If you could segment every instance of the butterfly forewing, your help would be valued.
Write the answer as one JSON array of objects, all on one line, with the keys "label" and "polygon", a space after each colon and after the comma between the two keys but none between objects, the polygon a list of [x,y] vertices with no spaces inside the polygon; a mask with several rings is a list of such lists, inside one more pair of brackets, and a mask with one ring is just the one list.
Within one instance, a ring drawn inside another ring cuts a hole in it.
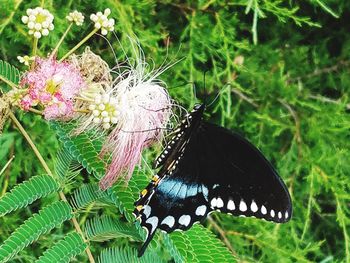
[{"label": "butterfly forewing", "polygon": [[202,120],[204,106],[200,105],[190,115],[192,120],[184,130],[183,139],[164,160],[160,170],[157,183],[151,182],[147,188],[153,190],[145,195],[138,201],[135,213],[141,220],[141,225],[147,229],[148,236],[139,254],[142,254],[158,228],[167,232],[171,232],[177,229],[185,230],[191,227],[195,222],[202,221],[210,211],[217,210],[239,216],[251,216],[281,223],[290,220],[292,208],[289,194],[283,182],[271,165],[256,147],[240,136],[224,128],[209,123]]}]

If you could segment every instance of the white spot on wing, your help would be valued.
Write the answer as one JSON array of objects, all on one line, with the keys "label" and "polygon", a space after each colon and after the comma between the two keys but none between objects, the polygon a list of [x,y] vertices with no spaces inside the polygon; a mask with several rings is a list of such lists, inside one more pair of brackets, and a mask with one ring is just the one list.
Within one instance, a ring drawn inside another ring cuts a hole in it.
[{"label": "white spot on wing", "polygon": [[235,205],[233,200],[229,200],[227,204],[227,209],[230,210],[235,210]]},{"label": "white spot on wing", "polygon": [[146,224],[147,223],[152,225],[152,228],[151,233],[153,233],[156,228],[158,224],[158,217],[154,216],[151,217],[146,220]]},{"label": "white spot on wing", "polygon": [[289,215],[288,211],[286,211],[285,214],[285,218],[288,219]]},{"label": "white spot on wing", "polygon": [[247,206],[245,202],[243,201],[245,200],[241,200],[239,206],[239,210],[243,212],[247,211]]},{"label": "white spot on wing", "polygon": [[224,205],[223,201],[220,197],[216,199],[218,200],[217,201],[216,206],[219,208],[223,207]]},{"label": "white spot on wing", "polygon": [[203,216],[205,213],[207,209],[208,208],[204,205],[202,205],[198,207],[197,208],[195,212],[196,215],[199,216]]},{"label": "white spot on wing", "polygon": [[250,207],[251,211],[255,213],[256,212],[258,211],[258,207],[254,200],[253,200]]},{"label": "white spot on wing", "polygon": [[265,215],[267,214],[267,210],[265,206],[263,204],[261,208],[261,212],[264,216]]},{"label": "white spot on wing", "polygon": [[170,227],[171,228],[174,226],[175,222],[175,221],[174,217],[169,215],[169,216],[166,217],[162,220],[161,225],[165,224],[166,225]]},{"label": "white spot on wing", "polygon": [[205,199],[208,200],[208,188],[206,186],[202,185],[202,191]]},{"label": "white spot on wing", "polygon": [[151,213],[151,207],[149,205],[145,205],[143,209],[143,213],[147,219],[150,215]]},{"label": "white spot on wing", "polygon": [[191,220],[191,217],[188,215],[182,215],[179,219],[179,224],[186,226],[188,226]]},{"label": "white spot on wing", "polygon": [[281,219],[282,217],[282,213],[280,212],[278,212],[278,218]]},{"label": "white spot on wing", "polygon": [[212,188],[212,189],[216,189],[219,185],[220,184],[214,184]]},{"label": "white spot on wing", "polygon": [[215,208],[217,204],[217,198],[214,198],[212,199],[210,205],[211,203],[211,207]]},{"label": "white spot on wing", "polygon": [[275,217],[275,211],[272,209],[270,212],[270,216],[273,217]]}]

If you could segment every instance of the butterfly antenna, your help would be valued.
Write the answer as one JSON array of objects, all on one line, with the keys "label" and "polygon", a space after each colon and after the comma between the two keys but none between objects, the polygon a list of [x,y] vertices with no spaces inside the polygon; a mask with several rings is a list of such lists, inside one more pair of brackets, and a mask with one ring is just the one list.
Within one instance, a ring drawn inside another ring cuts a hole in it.
[{"label": "butterfly antenna", "polygon": [[206,105],[207,97],[206,82],[206,74],[208,71],[209,70],[205,70],[203,74],[203,83],[204,95],[205,95],[203,103],[205,104],[203,105]]},{"label": "butterfly antenna", "polygon": [[225,84],[223,88],[218,92],[217,93],[217,94],[213,100],[206,106],[209,107],[218,99],[218,98],[225,90],[227,87],[232,86],[230,85],[232,84],[229,83]]}]

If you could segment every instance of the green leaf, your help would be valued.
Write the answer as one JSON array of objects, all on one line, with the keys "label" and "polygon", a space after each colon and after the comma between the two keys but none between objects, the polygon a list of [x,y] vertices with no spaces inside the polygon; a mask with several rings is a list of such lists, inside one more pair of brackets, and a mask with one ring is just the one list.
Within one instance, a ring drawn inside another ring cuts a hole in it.
[{"label": "green leaf", "polygon": [[189,230],[185,232],[175,232],[169,235],[165,235],[165,243],[176,262],[235,262],[235,258],[219,239],[209,230],[205,228],[200,224],[196,224]]},{"label": "green leaf", "polygon": [[12,82],[14,84],[18,84],[19,82],[20,74],[19,70],[15,67],[6,62],[7,61],[0,60],[0,80],[3,79],[6,81]]},{"label": "green leaf", "polygon": [[103,241],[116,238],[123,237],[130,237],[135,240],[141,241],[142,239],[137,228],[136,229],[135,225],[127,222],[123,222],[117,218],[113,218],[110,216],[104,216],[100,217],[95,217],[87,221],[85,225],[85,231],[87,238],[93,241]]},{"label": "green leaf", "polygon": [[73,217],[72,209],[67,202],[58,201],[41,210],[39,213],[34,215],[26,221],[10,235],[10,237],[6,239],[0,247],[0,262],[7,262],[19,252],[39,238],[39,236],[48,232],[52,229],[58,226],[63,222]]},{"label": "green leaf", "polygon": [[60,187],[57,181],[48,175],[39,175],[33,177],[26,181],[18,185],[8,193],[5,194],[0,200],[0,217],[12,211],[25,207],[30,204],[34,202],[34,201],[50,194],[57,191]]},{"label": "green leaf", "polygon": [[112,196],[110,196],[110,191],[101,191],[97,183],[91,183],[89,184],[84,184],[73,192],[71,203],[74,208],[76,209],[80,209],[84,208],[90,204],[97,201],[100,201],[104,203],[110,203],[114,204],[115,202]]},{"label": "green leaf", "polygon": [[81,236],[77,232],[72,232],[64,237],[64,239],[58,242],[52,247],[46,250],[40,258],[35,263],[64,263],[68,262],[77,255],[81,254],[87,247],[87,244],[83,241]]},{"label": "green leaf", "polygon": [[99,152],[96,148],[99,144],[94,142],[86,133],[82,133],[78,135],[73,135],[74,125],[70,124],[65,124],[57,122],[52,122],[51,127],[58,133],[59,139],[63,142],[64,146],[69,152],[89,173],[93,173],[95,177],[100,179],[105,173],[104,163],[99,156]]},{"label": "green leaf", "polygon": [[138,258],[137,254],[137,250],[129,247],[124,248],[116,247],[112,247],[114,248],[109,248],[102,250],[102,251],[98,258],[98,263],[114,263],[118,262],[129,263],[143,263],[158,262],[156,263],[167,262],[159,256],[159,254],[146,251],[146,253],[140,258]]},{"label": "green leaf", "polygon": [[62,148],[58,153],[56,158],[55,167],[55,175],[57,175],[60,180],[64,182],[70,180],[79,174],[81,169],[81,165],[76,161],[66,148]]},{"label": "green leaf", "polygon": [[113,188],[114,198],[115,196],[115,201],[120,210],[125,216],[129,222],[133,222],[135,218],[132,214],[134,207],[134,203],[139,197],[140,191],[145,188],[149,184],[149,180],[146,176],[146,170],[141,170],[136,169],[133,176],[126,187],[124,180],[119,180]]}]

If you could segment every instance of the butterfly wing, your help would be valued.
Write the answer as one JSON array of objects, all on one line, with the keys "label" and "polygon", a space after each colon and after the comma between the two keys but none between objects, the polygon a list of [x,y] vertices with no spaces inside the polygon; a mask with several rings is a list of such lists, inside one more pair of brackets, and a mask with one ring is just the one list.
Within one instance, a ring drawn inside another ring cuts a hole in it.
[{"label": "butterfly wing", "polygon": [[[239,216],[253,216],[280,223],[289,221],[292,211],[292,207],[289,194],[283,182],[271,165],[256,147],[240,136],[226,129],[201,120],[201,113],[194,111],[192,120],[187,127],[182,129],[180,133],[182,137],[169,149],[166,157],[161,160],[163,165],[159,173],[146,189],[146,194],[142,194],[140,199],[136,202],[137,208],[134,212],[141,220],[141,225],[147,229],[148,235],[140,253],[141,256],[158,228],[169,233],[177,229],[185,230],[191,227],[194,223],[205,219],[209,212],[217,210]],[[182,149],[180,155],[178,149]]]},{"label": "butterfly wing", "polygon": [[279,223],[287,222],[290,218],[292,211],[292,206],[289,193],[284,183],[270,163],[255,146],[239,135],[232,132],[226,129],[204,121],[199,129],[196,144],[202,145],[200,150],[202,154],[198,156],[197,164],[205,163],[204,166],[200,166],[199,171],[201,175],[200,180],[209,188],[209,200],[212,208],[235,215],[253,216],[267,220]]}]

